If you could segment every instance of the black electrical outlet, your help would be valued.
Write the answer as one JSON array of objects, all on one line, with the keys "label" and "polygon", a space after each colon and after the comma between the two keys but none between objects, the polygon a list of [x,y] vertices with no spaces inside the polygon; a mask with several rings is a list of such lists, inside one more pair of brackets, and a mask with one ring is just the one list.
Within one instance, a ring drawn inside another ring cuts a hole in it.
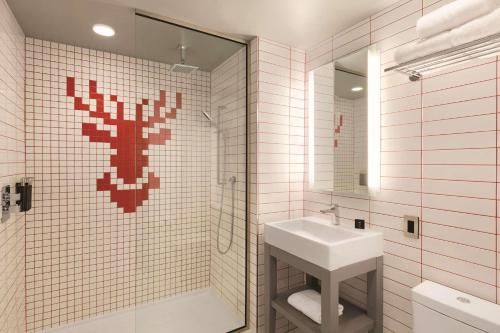
[{"label": "black electrical outlet", "polygon": [[365,229],[365,220],[361,219],[355,219],[355,228],[358,229]]}]

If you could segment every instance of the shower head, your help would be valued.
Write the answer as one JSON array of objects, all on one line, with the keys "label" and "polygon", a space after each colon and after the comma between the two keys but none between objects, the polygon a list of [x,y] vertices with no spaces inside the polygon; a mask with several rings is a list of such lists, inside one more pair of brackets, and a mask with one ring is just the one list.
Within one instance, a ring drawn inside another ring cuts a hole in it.
[{"label": "shower head", "polygon": [[171,72],[189,74],[198,69],[200,68],[196,66],[185,65],[186,52],[187,48],[184,44],[179,46],[180,52],[181,63],[179,64],[174,64],[171,68]]},{"label": "shower head", "polygon": [[182,64],[174,64],[171,68],[171,72],[182,73],[189,74],[198,69],[199,67]]}]

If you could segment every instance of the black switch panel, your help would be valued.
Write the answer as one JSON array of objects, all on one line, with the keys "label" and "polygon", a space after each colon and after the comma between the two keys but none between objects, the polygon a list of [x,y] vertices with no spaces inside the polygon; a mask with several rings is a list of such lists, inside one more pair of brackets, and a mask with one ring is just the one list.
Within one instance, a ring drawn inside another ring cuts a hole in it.
[{"label": "black switch panel", "polygon": [[415,222],[411,220],[408,220],[407,223],[407,231],[408,233],[412,233],[413,235],[414,231],[414,228]]},{"label": "black switch panel", "polygon": [[361,219],[355,219],[355,228],[358,229],[365,229],[365,220]]},{"label": "black switch panel", "polygon": [[30,210],[31,209],[32,199],[32,179],[30,178],[23,178],[21,182],[17,183],[16,184],[16,193],[19,194],[19,200],[16,201],[16,204],[20,206],[19,207],[20,212],[25,212]]},{"label": "black switch panel", "polygon": [[419,217],[413,216],[404,216],[404,226],[403,226],[405,233],[406,236],[412,238],[419,238]]}]

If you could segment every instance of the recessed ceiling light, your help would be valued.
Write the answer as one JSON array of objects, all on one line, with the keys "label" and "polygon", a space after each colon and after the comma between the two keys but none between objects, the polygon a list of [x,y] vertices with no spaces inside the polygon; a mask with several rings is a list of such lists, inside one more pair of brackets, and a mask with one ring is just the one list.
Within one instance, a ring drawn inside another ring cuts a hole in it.
[{"label": "recessed ceiling light", "polygon": [[364,88],[360,86],[355,86],[357,87],[353,87],[351,90],[354,92],[358,92],[363,90]]},{"label": "recessed ceiling light", "polygon": [[95,24],[93,27],[93,31],[97,34],[101,36],[107,37],[111,37],[115,35],[115,33],[114,29],[110,26],[102,24]]}]

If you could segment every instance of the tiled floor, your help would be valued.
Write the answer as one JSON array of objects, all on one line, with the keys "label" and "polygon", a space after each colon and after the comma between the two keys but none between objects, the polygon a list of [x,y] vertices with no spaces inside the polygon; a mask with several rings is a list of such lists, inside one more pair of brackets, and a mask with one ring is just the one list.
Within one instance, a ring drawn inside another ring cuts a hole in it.
[{"label": "tiled floor", "polygon": [[210,288],[188,294],[171,298],[154,303],[141,306],[134,310],[122,311],[94,319],[78,322],[64,327],[43,331],[47,333],[124,333],[197,333],[201,332],[208,333],[215,333],[228,332],[244,325],[244,319],[238,317],[224,301]]}]

